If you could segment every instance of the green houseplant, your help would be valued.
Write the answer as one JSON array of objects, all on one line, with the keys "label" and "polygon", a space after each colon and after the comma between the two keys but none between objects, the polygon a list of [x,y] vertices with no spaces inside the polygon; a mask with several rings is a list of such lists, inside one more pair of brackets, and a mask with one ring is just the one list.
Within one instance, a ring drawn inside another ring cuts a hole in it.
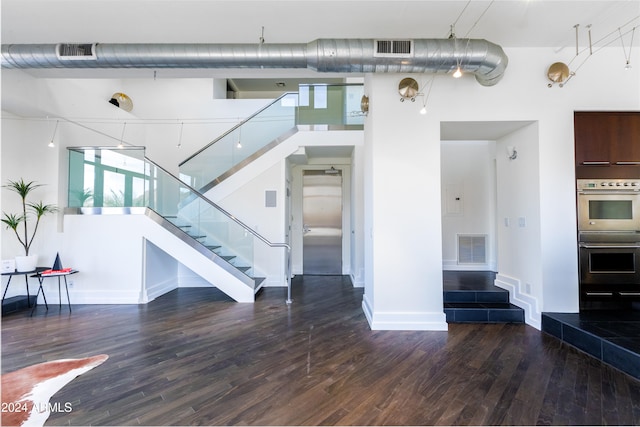
[{"label": "green houseplant", "polygon": [[[1,221],[6,225],[7,229],[12,229],[21,245],[24,249],[25,257],[16,256],[16,267],[17,271],[30,271],[34,270],[37,262],[37,255],[30,254],[30,248],[36,234],[41,218],[46,215],[57,211],[59,209],[55,205],[49,204],[45,204],[41,201],[36,203],[27,201],[29,194],[37,188],[42,186],[42,184],[36,184],[34,181],[26,182],[21,178],[16,181],[9,180],[7,185],[2,186],[20,195],[22,207],[22,212],[18,213],[9,213],[3,212],[3,217]],[[29,222],[32,217],[36,219],[32,232],[29,234]]]}]

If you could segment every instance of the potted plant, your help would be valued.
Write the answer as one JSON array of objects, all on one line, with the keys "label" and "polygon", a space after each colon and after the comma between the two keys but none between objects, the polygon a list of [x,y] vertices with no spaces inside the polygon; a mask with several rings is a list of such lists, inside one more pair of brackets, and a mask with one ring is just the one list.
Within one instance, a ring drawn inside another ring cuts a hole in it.
[{"label": "potted plant", "polygon": [[[44,205],[42,201],[35,203],[26,201],[31,192],[37,188],[42,186],[42,184],[36,184],[34,181],[26,182],[21,178],[16,181],[9,180],[7,185],[2,186],[16,193],[20,196],[22,204],[22,213],[7,213],[3,212],[3,217],[1,221],[9,228],[13,230],[25,253],[24,257],[20,256],[16,256],[16,271],[34,271],[37,263],[37,255],[30,254],[30,248],[37,231],[41,218],[46,215],[52,213],[57,212],[58,208],[54,205],[48,204]],[[28,225],[32,215],[35,219],[33,230],[30,235]]]}]

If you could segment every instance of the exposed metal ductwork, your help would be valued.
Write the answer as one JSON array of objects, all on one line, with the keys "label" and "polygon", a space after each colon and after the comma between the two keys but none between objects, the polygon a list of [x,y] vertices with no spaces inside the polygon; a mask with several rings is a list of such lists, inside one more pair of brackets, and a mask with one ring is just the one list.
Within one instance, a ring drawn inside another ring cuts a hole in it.
[{"label": "exposed metal ductwork", "polygon": [[151,68],[155,69],[172,68],[305,68],[321,72],[350,73],[448,73],[459,67],[466,72],[473,73],[480,84],[491,87],[501,79],[508,64],[508,58],[500,46],[481,39],[450,39],[387,40],[359,39],[321,39],[305,44],[14,44],[2,45],[2,68]]}]

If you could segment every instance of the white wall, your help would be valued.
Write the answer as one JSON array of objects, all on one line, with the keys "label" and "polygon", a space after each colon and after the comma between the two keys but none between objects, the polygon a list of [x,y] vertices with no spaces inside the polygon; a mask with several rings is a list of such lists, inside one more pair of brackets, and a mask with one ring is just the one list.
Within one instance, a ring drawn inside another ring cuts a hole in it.
[{"label": "white wall", "polygon": [[[540,167],[539,154],[539,140],[538,123],[533,123],[498,140],[496,150],[497,173],[498,273],[495,284],[509,290],[511,301],[525,309],[526,322],[540,329],[540,309],[543,305],[544,285],[542,281],[543,260],[541,250],[540,175],[546,171]],[[562,305],[564,311],[575,311],[573,304],[578,300],[577,277],[563,285],[573,297],[564,299]],[[508,158],[509,146],[517,151],[517,157],[513,159]],[[575,252],[575,239],[572,246]]]},{"label": "white wall", "polygon": [[[442,196],[441,202],[443,235],[442,239],[443,255],[443,269],[448,270],[483,270],[496,271],[495,219],[495,191],[496,187],[495,166],[495,141],[443,141],[441,147]],[[487,239],[487,264],[458,264],[457,255],[458,249],[457,240],[459,234],[476,235],[485,235]]]}]

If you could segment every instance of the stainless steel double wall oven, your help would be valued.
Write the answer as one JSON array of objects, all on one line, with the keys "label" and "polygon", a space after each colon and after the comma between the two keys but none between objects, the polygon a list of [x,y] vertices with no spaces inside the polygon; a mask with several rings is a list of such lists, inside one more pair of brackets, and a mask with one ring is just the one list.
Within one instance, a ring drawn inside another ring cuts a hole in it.
[{"label": "stainless steel double wall oven", "polygon": [[580,284],[580,305],[582,309],[626,307],[640,300],[640,178],[636,179],[577,179],[577,186]]}]

